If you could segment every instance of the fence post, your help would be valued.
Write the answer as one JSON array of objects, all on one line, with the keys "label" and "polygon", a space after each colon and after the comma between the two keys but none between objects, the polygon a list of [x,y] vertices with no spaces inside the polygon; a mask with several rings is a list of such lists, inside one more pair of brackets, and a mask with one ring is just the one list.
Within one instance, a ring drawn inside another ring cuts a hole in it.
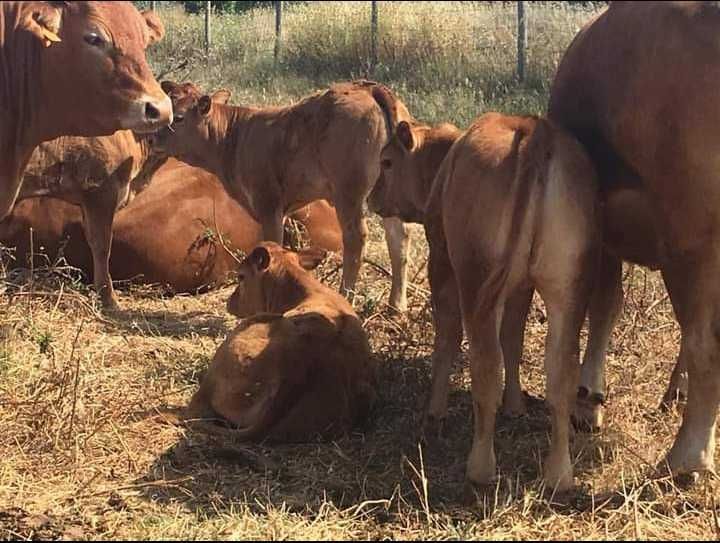
[{"label": "fence post", "polygon": [[276,34],[275,38],[274,59],[275,63],[278,60],[280,53],[282,37],[282,16],[283,4],[282,0],[276,0],[275,3],[276,12],[275,23],[275,30]]},{"label": "fence post", "polygon": [[377,0],[372,0],[371,3],[371,64],[370,68],[372,74],[373,73],[378,62],[378,11]]},{"label": "fence post", "polygon": [[205,51],[207,56],[209,53],[211,42],[211,27],[210,23],[211,5],[211,1],[206,1],[205,4]]},{"label": "fence post", "polygon": [[149,4],[150,4],[150,10],[155,11],[156,9],[156,1],[152,0]]},{"label": "fence post", "polygon": [[517,0],[517,74],[519,82],[524,82],[525,78],[526,58],[527,36],[525,1]]}]

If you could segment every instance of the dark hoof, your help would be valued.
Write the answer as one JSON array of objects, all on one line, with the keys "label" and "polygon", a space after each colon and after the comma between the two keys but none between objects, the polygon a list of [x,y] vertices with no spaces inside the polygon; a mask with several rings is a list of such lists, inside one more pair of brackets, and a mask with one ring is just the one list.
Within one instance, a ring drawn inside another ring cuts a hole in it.
[{"label": "dark hoof", "polygon": [[600,433],[603,423],[603,408],[606,402],[604,394],[600,393],[590,393],[586,387],[581,386],[578,390],[576,405],[573,413],[571,419],[573,426],[578,432],[591,433]]}]

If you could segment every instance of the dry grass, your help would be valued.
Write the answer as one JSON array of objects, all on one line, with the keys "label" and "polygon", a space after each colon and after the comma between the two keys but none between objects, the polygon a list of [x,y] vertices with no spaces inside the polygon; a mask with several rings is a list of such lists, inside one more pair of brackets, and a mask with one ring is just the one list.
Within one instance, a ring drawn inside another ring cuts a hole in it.
[{"label": "dry grass", "polygon": [[[385,307],[390,281],[373,266],[363,266],[357,304],[381,366],[380,403],[366,426],[336,442],[271,447],[236,442],[231,436],[203,435],[168,423],[162,414],[186,404],[211,356],[234,322],[223,310],[230,288],[195,297],[162,298],[156,291],[131,287],[119,296],[124,312],[114,317],[100,315],[95,302],[65,268],[14,277],[17,287],[0,294],[0,512],[0,538],[192,539],[720,539],[720,482],[707,478],[686,489],[655,475],[653,466],[662,459],[679,425],[679,413],[656,410],[677,354],[680,335],[658,274],[626,267],[626,304],[608,356],[609,399],[605,430],[598,436],[576,434],[573,446],[578,486],[567,495],[547,495],[539,480],[540,466],[548,445],[549,422],[544,404],[542,358],[545,328],[542,304],[535,302],[527,331],[522,382],[531,396],[529,415],[516,420],[498,419],[496,446],[500,476],[496,485],[468,499],[463,490],[464,463],[472,439],[469,376],[463,361],[455,369],[446,440],[421,449],[417,434],[428,386],[433,335],[425,269],[427,250],[420,228],[415,228],[410,311],[396,316]],[[520,89],[511,81],[514,64],[511,6],[424,4],[423,8],[381,2],[381,79],[397,89],[420,119],[465,122],[486,108],[532,111],[543,107],[556,58],[591,11],[534,5],[530,26],[530,82]],[[152,54],[159,71],[188,58],[188,65],[173,77],[233,88],[237,102],[284,103],[332,81],[362,74],[367,3],[344,3],[339,7],[288,8],[284,62],[272,68],[272,14],[259,10],[237,18],[215,18],[216,44],[209,62],[202,56],[199,20],[171,10],[162,11],[169,29],[167,41]],[[377,218],[372,219],[369,258],[388,268],[387,256]],[[339,284],[338,263],[330,260],[318,273],[331,285]]]},{"label": "dry grass", "polygon": [[[573,447],[579,486],[561,497],[544,494],[538,472],[548,444],[549,421],[543,402],[542,348],[545,329],[542,305],[535,303],[528,327],[522,380],[531,397],[530,414],[517,420],[498,420],[497,443],[500,476],[497,485],[468,499],[463,490],[463,469],[472,436],[467,367],[456,367],[446,440],[421,450],[416,437],[428,385],[432,335],[424,262],[426,250],[419,227],[414,229],[412,308],[406,316],[393,315],[384,305],[390,283],[375,267],[364,266],[358,305],[382,368],[379,405],[365,427],[336,442],[272,447],[237,442],[230,436],[199,434],[164,422],[163,412],[184,406],[197,385],[199,375],[234,321],[223,311],[229,288],[197,297],[161,298],[151,290],[134,288],[120,296],[125,312],[115,318],[100,315],[87,295],[45,273],[19,286],[0,314],[3,340],[0,358],[0,446],[4,452],[0,473],[0,533],[4,538],[281,539],[457,539],[462,538],[527,539],[716,539],[718,480],[705,479],[685,490],[654,474],[653,468],[668,447],[680,420],[677,413],[662,414],[656,409],[677,351],[679,333],[657,274],[626,269],[627,298],[621,322],[616,328],[608,363],[609,393],[605,430],[600,436],[576,435]],[[377,220],[371,222],[370,258],[387,267],[386,252]],[[340,281],[336,263],[330,260],[317,272],[334,286]]]},{"label": "dry grass", "polygon": [[562,2],[531,2],[528,8],[527,79],[521,86],[516,80],[516,3],[452,2],[383,2],[379,4],[378,64],[373,71],[370,67],[370,4],[366,2],[313,2],[288,6],[284,12],[282,53],[277,64],[273,57],[275,39],[274,12],[269,9],[254,9],[239,15],[218,15],[212,17],[213,41],[209,58],[205,56],[203,16],[188,15],[178,8],[163,6],[160,12],[168,30],[165,39],[151,51],[150,56],[158,74],[182,64],[183,68],[171,73],[172,78],[193,80],[209,89],[224,87],[232,90],[235,103],[276,104],[295,100],[336,80],[370,76],[392,86],[417,117],[428,122],[450,121],[464,127],[484,109],[516,113],[538,113],[544,110],[551,78],[563,52],[583,23],[600,9],[600,5],[572,6]]}]

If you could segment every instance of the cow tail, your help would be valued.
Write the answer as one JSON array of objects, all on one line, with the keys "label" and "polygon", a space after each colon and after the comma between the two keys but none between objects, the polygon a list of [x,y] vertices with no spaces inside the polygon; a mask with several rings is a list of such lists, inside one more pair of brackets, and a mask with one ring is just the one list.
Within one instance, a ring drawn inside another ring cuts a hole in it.
[{"label": "cow tail", "polygon": [[[511,147],[511,155],[516,161],[517,166],[507,202],[498,231],[507,233],[503,239],[498,240],[503,249],[500,265],[494,267],[480,291],[475,307],[477,311],[485,313],[493,309],[507,283],[515,256],[521,251],[530,254],[539,216],[537,211],[543,182],[547,177],[548,166],[552,153],[552,133],[546,120],[538,118],[534,129],[529,131],[523,126],[517,127]],[[521,235],[525,228],[530,228],[534,231],[528,236],[530,247],[520,247]],[[524,140],[528,141],[521,147]]]},{"label": "cow tail", "polygon": [[370,87],[371,91],[371,95],[382,111],[385,121],[388,142],[391,139],[395,132],[399,119],[397,104],[398,100],[388,88],[380,84],[375,84]]}]

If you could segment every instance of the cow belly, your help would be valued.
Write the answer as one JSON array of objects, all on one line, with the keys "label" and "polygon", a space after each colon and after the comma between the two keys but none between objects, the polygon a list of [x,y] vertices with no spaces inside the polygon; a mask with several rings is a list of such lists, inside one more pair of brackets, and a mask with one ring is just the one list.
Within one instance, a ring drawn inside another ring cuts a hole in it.
[{"label": "cow belly", "polygon": [[653,216],[652,205],[646,193],[640,190],[622,188],[614,190],[606,194],[604,205],[604,244],[609,251],[622,259],[654,269],[658,269],[662,258],[662,245]]}]

